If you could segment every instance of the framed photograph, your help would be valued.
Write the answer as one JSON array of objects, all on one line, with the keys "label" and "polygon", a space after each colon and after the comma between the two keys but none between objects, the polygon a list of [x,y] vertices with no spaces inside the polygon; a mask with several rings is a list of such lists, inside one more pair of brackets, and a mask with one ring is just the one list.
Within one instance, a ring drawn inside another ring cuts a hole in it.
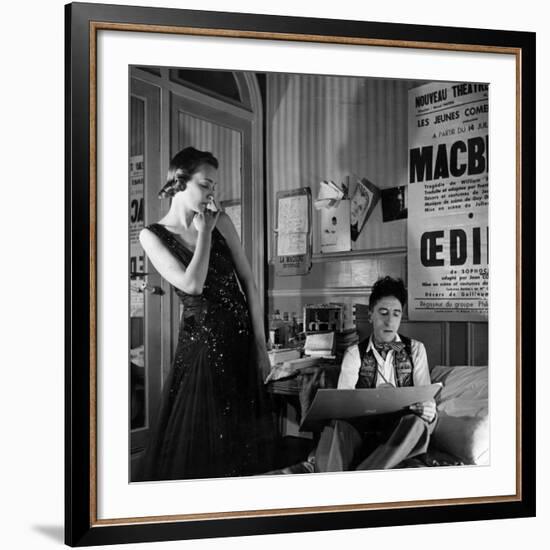
[{"label": "framed photograph", "polygon": [[[535,37],[533,33],[75,3],[66,7],[66,544],[79,546],[535,516],[535,223]],[[345,363],[355,348],[362,362],[353,389],[381,391],[376,365],[389,365],[389,385],[420,385],[421,373],[442,386],[433,407],[396,411],[424,433],[396,458],[387,457],[385,441],[371,453],[358,446],[347,461],[324,454],[326,433],[340,433],[338,412],[326,432],[300,434],[300,403],[310,402],[317,388],[343,386]],[[275,268],[276,200],[280,195],[302,188],[309,196],[322,180],[367,182],[350,208],[351,241],[344,247],[321,239],[322,212],[312,211],[311,269],[284,277]],[[298,345],[308,304],[341,305],[331,377],[313,368],[274,387],[264,384],[265,334],[274,326]],[[387,348],[377,347],[376,304],[389,297],[396,319]],[[407,289],[375,297],[385,279]],[[226,213],[212,213],[207,206],[216,200]]]},{"label": "framed photograph", "polygon": [[406,218],[407,216],[407,186],[400,186],[395,188],[385,189],[381,194],[383,222],[389,222]]}]

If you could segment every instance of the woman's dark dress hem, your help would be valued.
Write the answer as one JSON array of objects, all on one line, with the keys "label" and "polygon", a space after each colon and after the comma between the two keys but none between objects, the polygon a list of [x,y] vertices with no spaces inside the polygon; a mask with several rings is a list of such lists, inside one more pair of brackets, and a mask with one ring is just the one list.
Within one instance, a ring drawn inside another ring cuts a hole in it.
[{"label": "woman's dark dress hem", "polygon": [[[254,341],[247,304],[238,284],[230,251],[221,233],[215,228],[213,232],[208,272],[202,295],[190,295],[175,289],[183,307],[177,346],[170,374],[164,385],[160,409],[136,481],[190,479],[252,475],[270,471],[272,464],[274,434],[273,417],[257,365]],[[186,268],[194,255],[175,235],[158,223],[147,226]]]}]

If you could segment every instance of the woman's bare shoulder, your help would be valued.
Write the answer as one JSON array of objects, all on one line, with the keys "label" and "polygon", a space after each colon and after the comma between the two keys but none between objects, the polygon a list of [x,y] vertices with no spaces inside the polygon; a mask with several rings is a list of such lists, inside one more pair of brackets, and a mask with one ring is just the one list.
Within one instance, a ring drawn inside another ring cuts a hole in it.
[{"label": "woman's bare shoulder", "polygon": [[139,238],[140,243],[145,251],[151,250],[162,246],[162,242],[158,236],[151,230],[146,227],[140,231]]}]

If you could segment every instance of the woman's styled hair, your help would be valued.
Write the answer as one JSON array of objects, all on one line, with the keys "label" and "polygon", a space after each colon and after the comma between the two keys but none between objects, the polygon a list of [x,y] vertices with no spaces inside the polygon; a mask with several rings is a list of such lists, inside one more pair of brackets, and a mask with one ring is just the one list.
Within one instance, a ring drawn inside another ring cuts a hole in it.
[{"label": "woman's styled hair", "polygon": [[388,276],[377,280],[373,286],[369,301],[369,308],[372,310],[380,299],[387,297],[394,297],[398,299],[402,307],[404,307],[407,299],[407,292],[402,279],[395,279]]},{"label": "woman's styled hair", "polygon": [[218,160],[210,152],[198,150],[192,147],[187,147],[180,151],[171,159],[168,170],[166,183],[159,193],[159,198],[173,197],[177,192],[185,190],[187,183],[201,165],[207,164],[217,169],[219,165]]}]

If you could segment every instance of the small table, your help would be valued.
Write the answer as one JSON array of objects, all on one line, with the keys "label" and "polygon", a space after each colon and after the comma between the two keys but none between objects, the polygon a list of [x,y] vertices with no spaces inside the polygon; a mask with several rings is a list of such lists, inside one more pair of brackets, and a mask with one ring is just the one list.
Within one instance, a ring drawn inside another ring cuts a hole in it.
[{"label": "small table", "polygon": [[309,408],[317,390],[321,388],[336,388],[341,366],[333,361],[324,361],[324,362],[305,368],[294,376],[288,378],[272,381],[267,384],[267,391],[276,397],[277,412],[279,419],[283,419],[286,414],[286,405],[289,404],[295,409],[298,422],[300,422],[304,414]]}]

